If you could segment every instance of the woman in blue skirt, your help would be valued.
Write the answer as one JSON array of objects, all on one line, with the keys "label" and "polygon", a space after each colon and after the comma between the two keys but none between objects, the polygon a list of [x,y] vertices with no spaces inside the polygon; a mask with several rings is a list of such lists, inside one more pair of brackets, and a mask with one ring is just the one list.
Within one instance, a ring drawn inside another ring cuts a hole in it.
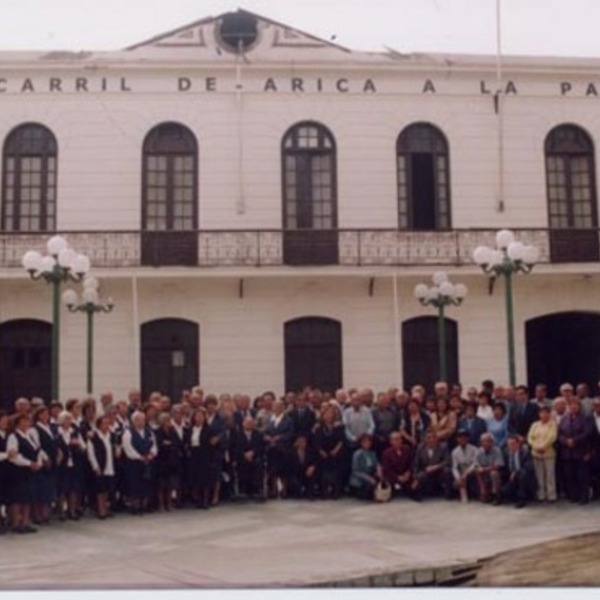
[{"label": "woman in blue skirt", "polygon": [[31,420],[27,413],[16,414],[13,424],[13,431],[9,436],[7,442],[7,452],[11,465],[11,484],[9,498],[12,528],[15,533],[34,533],[38,530],[32,526],[30,520],[31,506],[34,501],[34,493],[33,482],[34,474],[42,468],[42,463],[40,457],[41,450],[30,436]]},{"label": "woman in blue skirt", "polygon": [[153,491],[152,487],[154,460],[158,453],[155,437],[151,429],[146,423],[146,418],[143,412],[137,411],[132,414],[131,421],[131,427],[125,430],[122,440],[123,451],[126,459],[125,466],[125,476],[126,494],[132,514],[142,514],[147,510]]},{"label": "woman in blue skirt", "polygon": [[69,411],[64,411],[59,414],[58,447],[58,456],[57,461],[58,473],[59,508],[61,520],[65,520],[64,508],[66,504],[68,518],[72,520],[79,520],[79,513],[83,483],[83,471],[86,460],[86,445],[79,431],[73,427],[73,416]]},{"label": "woman in blue skirt", "polygon": [[34,478],[35,500],[33,507],[33,521],[37,524],[48,524],[50,519],[51,508],[57,497],[57,474],[58,440],[50,425],[50,410],[43,406],[37,409],[34,414],[34,426],[30,432],[31,436],[42,450],[43,468],[38,471]]}]

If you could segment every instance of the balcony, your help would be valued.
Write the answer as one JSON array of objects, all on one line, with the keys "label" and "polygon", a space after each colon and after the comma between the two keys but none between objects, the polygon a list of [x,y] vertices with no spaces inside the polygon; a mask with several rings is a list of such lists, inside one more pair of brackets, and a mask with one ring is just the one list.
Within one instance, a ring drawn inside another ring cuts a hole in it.
[{"label": "balcony", "polygon": [[[351,267],[404,266],[458,266],[472,263],[472,252],[479,245],[494,245],[496,229],[465,229],[461,230],[426,232],[410,232],[394,230],[352,230],[285,232],[278,230],[208,230],[193,232],[147,232],[134,231],[60,232],[77,251],[87,254],[96,268],[183,266],[206,268],[336,265]],[[540,251],[540,263],[595,262],[599,260],[599,232],[595,230],[552,231],[545,229],[513,229],[517,238],[525,243],[536,245]],[[21,256],[29,249],[43,250],[50,233],[9,233],[0,233],[0,268],[21,268]]]}]

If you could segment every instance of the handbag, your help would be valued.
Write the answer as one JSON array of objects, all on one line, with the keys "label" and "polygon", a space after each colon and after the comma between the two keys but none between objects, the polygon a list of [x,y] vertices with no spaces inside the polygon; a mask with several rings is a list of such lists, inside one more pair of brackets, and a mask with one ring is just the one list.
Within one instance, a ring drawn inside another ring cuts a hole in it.
[{"label": "handbag", "polygon": [[388,483],[384,481],[379,481],[375,487],[374,492],[374,501],[382,503],[389,502],[392,498],[392,487]]}]

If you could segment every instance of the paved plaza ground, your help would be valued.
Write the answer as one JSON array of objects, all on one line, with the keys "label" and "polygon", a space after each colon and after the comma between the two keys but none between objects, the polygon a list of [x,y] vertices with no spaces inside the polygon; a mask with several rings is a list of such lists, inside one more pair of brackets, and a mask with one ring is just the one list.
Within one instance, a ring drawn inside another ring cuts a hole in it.
[{"label": "paved plaza ground", "polygon": [[104,522],[89,517],[79,522],[54,523],[36,534],[24,536],[11,535],[0,538],[0,589],[115,588],[263,587],[329,585],[375,575],[415,573],[416,583],[427,583],[427,570],[466,564],[510,550],[566,537],[600,530],[600,503],[582,507],[568,504],[528,507],[519,511],[510,506],[493,507],[472,502],[467,505],[435,499],[418,504],[403,499],[380,505],[345,499],[336,502],[304,502],[281,500],[263,504],[228,505],[208,511],[185,509],[175,513],[138,516],[123,515]]}]

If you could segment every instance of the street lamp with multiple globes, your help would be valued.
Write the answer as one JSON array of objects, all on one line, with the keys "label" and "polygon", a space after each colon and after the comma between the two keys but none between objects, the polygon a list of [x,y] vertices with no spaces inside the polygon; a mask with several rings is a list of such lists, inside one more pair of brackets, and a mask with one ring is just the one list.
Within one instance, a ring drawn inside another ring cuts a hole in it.
[{"label": "street lamp with multiple globes", "polygon": [[418,284],[415,288],[414,292],[415,296],[423,306],[434,306],[438,311],[438,322],[439,376],[439,381],[447,381],[447,373],[445,323],[445,308],[448,306],[458,306],[462,303],[468,292],[467,287],[463,284],[453,284],[449,281],[448,276],[445,272],[436,272],[432,278],[434,285],[430,287],[425,284]]},{"label": "street lamp with multiple globes", "polygon": [[109,297],[106,302],[101,302],[99,296],[99,281],[94,277],[87,276],[83,281],[83,291],[81,297],[81,302],[77,293],[71,289],[66,290],[63,294],[63,302],[70,312],[84,312],[87,316],[87,394],[93,394],[93,318],[96,313],[110,313],[114,307],[113,299]]},{"label": "street lamp with multiple globes", "polygon": [[59,395],[60,310],[60,289],[62,284],[67,281],[80,282],[90,269],[90,260],[86,255],[77,253],[69,247],[67,242],[62,236],[54,236],[48,240],[47,245],[48,254],[44,256],[38,252],[33,250],[28,251],[23,255],[22,264],[29,274],[32,280],[43,280],[52,286],[52,311],[53,317],[52,344],[51,391],[53,400],[57,400]]},{"label": "street lamp with multiple globes", "polygon": [[485,246],[477,247],[473,253],[473,259],[492,280],[500,276],[504,276],[505,286],[505,302],[507,333],[509,380],[511,386],[516,385],[515,351],[514,346],[514,328],[512,280],[512,275],[520,272],[526,274],[530,273],[539,258],[539,251],[537,247],[531,245],[527,245],[515,240],[514,234],[509,230],[499,230],[496,235],[496,249]]}]

